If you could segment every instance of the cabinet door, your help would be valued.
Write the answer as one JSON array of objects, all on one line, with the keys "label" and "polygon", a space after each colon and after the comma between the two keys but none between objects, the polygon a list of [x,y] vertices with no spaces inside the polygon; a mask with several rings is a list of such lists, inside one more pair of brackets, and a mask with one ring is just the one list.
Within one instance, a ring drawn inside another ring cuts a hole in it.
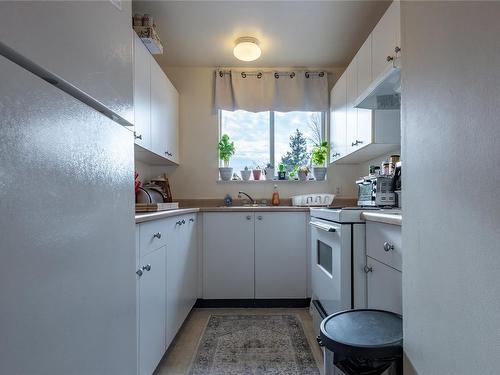
[{"label": "cabinet door", "polygon": [[152,151],[174,162],[178,162],[178,94],[176,90],[155,60],[151,59],[151,125]]},{"label": "cabinet door", "polygon": [[203,298],[208,299],[254,299],[254,213],[205,213],[203,221],[204,246],[203,251]]},{"label": "cabinet door", "polygon": [[185,215],[166,220],[167,244],[167,314],[166,337],[166,347],[168,347],[185,320],[196,300],[197,274],[197,249],[193,244],[196,234],[196,226],[195,215]]},{"label": "cabinet door", "polygon": [[366,222],[366,243],[367,255],[400,271],[402,270],[401,226],[375,222]]},{"label": "cabinet door", "polygon": [[139,361],[140,375],[151,375],[160,361],[165,351],[165,329],[166,301],[165,278],[166,274],[165,265],[165,257],[166,247],[161,248],[141,258],[139,268],[145,267],[142,275],[139,280],[139,317],[140,321],[139,334]]},{"label": "cabinet door", "polygon": [[402,314],[402,274],[401,272],[378,261],[367,256],[367,267],[372,270],[367,273],[367,296],[368,308],[370,308],[386,310]]},{"label": "cabinet door", "polygon": [[306,226],[306,215],[301,212],[279,213],[262,213],[256,212],[255,218],[255,298],[305,298],[307,291],[307,249]]},{"label": "cabinet door", "polygon": [[151,149],[151,129],[150,106],[150,63],[152,58],[150,53],[146,48],[138,36],[134,32],[134,117],[135,143],[147,149]]},{"label": "cabinet door", "polygon": [[379,22],[375,27],[372,33],[372,76],[374,80],[392,65],[392,61],[387,61],[387,57],[391,57],[395,56],[395,48],[400,46],[400,1],[393,1]]},{"label": "cabinet door", "polygon": [[346,69],[346,74],[347,116],[347,154],[348,154],[357,148],[357,108],[354,107],[354,103],[357,97],[357,71],[356,60],[354,59]]},{"label": "cabinet door", "polygon": [[345,72],[337,81],[331,92],[330,130],[331,158],[331,162],[341,157],[345,156],[347,150],[346,143],[346,76]]},{"label": "cabinet door", "polygon": [[176,89],[168,78],[165,75],[166,81],[166,94],[165,111],[167,128],[166,135],[166,158],[176,163],[179,163],[179,150],[178,145],[179,139],[179,95]]},{"label": "cabinet door", "polygon": [[356,55],[355,59],[357,64],[357,91],[356,96],[359,97],[368,87],[372,81],[372,60],[371,62],[372,54],[372,37],[370,34]]}]

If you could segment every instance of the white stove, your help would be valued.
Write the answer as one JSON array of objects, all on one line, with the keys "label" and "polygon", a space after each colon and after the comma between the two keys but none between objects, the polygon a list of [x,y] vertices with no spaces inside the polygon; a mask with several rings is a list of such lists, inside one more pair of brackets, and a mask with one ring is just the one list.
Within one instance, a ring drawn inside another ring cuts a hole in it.
[{"label": "white stove", "polygon": [[365,221],[360,218],[362,212],[370,210],[380,210],[380,208],[374,207],[359,207],[333,207],[311,208],[310,213],[311,217],[327,220],[339,223],[362,223]]}]

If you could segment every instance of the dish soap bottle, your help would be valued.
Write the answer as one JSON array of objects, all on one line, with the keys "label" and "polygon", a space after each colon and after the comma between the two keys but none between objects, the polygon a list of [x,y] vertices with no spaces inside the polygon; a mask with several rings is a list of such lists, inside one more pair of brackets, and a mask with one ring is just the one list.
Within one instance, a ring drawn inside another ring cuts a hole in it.
[{"label": "dish soap bottle", "polygon": [[272,203],[273,206],[279,206],[280,204],[280,200],[278,191],[277,186],[278,185],[274,185],[274,186],[271,203]]}]

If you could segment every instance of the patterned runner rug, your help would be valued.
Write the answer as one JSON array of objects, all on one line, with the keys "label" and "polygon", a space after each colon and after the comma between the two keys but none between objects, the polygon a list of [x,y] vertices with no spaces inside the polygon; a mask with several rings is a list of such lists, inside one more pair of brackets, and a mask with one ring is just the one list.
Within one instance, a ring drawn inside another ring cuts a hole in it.
[{"label": "patterned runner rug", "polygon": [[189,374],[196,375],[319,375],[319,371],[310,348],[301,323],[295,315],[211,315],[193,360]]}]

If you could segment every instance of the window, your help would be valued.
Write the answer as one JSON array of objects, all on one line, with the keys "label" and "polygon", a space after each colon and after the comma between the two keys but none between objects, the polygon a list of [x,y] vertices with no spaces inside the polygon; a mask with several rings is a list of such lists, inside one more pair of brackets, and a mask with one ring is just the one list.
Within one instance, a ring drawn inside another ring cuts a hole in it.
[{"label": "window", "polygon": [[283,163],[289,172],[298,167],[310,164],[310,154],[313,147],[325,138],[325,112],[306,112],[300,111],[286,112],[275,112],[271,111],[254,113],[241,110],[233,111],[221,110],[219,114],[220,118],[220,134],[228,134],[235,145],[235,154],[231,159],[231,166],[238,175],[246,166],[250,169],[257,167],[264,168],[269,162],[277,169],[278,164]]}]

